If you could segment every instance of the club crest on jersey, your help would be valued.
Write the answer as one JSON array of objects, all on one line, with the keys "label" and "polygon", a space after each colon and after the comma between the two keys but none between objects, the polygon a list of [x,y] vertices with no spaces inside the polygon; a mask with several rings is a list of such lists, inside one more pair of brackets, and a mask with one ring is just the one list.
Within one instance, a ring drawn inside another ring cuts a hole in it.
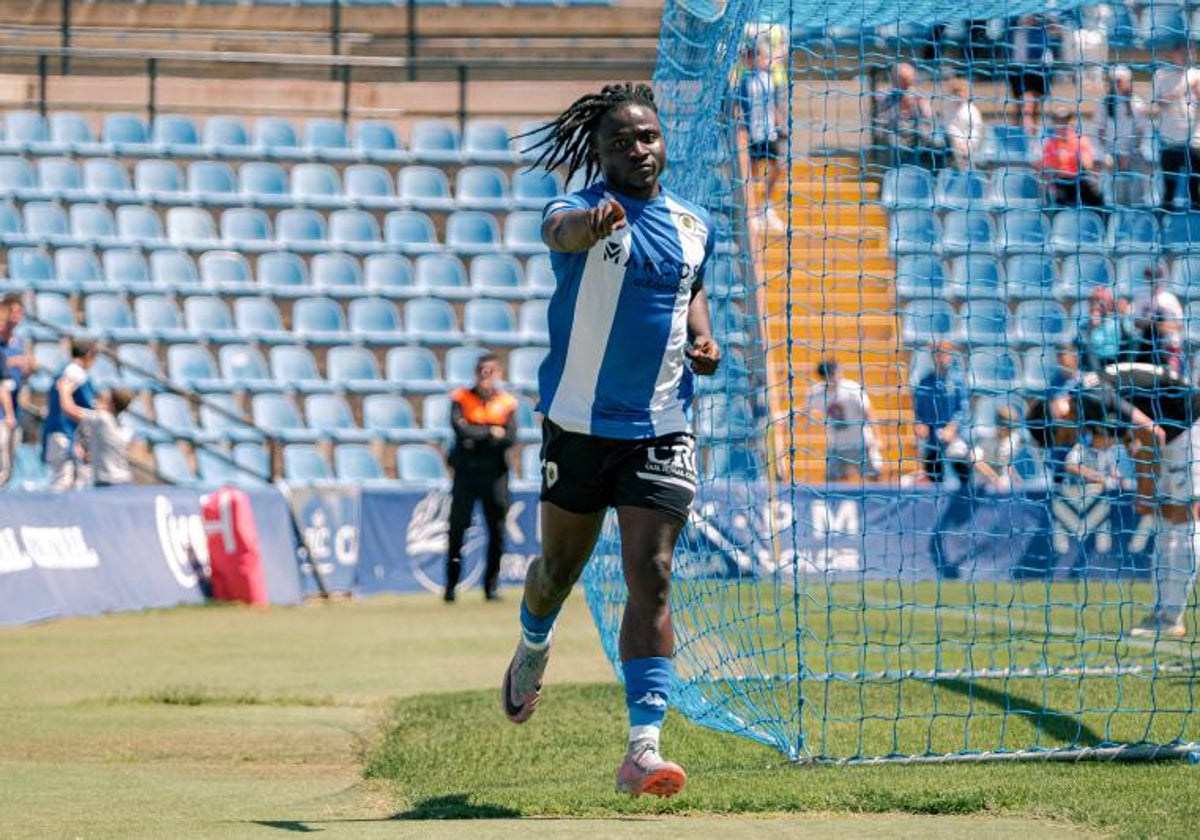
[{"label": "club crest on jersey", "polygon": [[605,243],[603,261],[610,262],[619,266],[622,265],[622,258],[624,254],[624,250],[620,242],[610,240]]}]

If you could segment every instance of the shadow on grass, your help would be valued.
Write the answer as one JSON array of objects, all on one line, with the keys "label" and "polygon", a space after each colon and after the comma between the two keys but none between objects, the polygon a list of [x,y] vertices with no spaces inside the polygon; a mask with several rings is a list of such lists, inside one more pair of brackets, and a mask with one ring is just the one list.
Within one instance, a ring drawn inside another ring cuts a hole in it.
[{"label": "shadow on grass", "polygon": [[1076,718],[1061,712],[999,690],[993,689],[975,682],[953,679],[939,679],[934,682],[937,686],[962,695],[978,702],[982,702],[1003,709],[1006,713],[1020,716],[1030,720],[1039,732],[1066,745],[1089,747],[1106,742],[1096,732]]},{"label": "shadow on grass", "polygon": [[406,811],[397,813],[393,818],[399,820],[476,819],[510,819],[522,816],[521,812],[512,808],[492,804],[471,802],[467,794],[451,794],[429,798],[421,801]]}]

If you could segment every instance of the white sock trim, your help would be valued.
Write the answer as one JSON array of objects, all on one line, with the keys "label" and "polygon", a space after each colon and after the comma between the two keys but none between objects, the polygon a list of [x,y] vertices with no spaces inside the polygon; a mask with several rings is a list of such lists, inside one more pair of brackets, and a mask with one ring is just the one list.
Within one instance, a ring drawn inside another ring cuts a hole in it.
[{"label": "white sock trim", "polygon": [[529,637],[522,627],[522,640],[524,645],[530,650],[539,651],[547,649],[550,645],[553,635],[553,630],[547,635],[544,641],[538,642],[531,641]]},{"label": "white sock trim", "polygon": [[652,741],[657,749],[660,742],[661,727],[654,725],[644,725],[642,726],[631,726],[630,731],[629,742],[631,745],[639,742]]}]

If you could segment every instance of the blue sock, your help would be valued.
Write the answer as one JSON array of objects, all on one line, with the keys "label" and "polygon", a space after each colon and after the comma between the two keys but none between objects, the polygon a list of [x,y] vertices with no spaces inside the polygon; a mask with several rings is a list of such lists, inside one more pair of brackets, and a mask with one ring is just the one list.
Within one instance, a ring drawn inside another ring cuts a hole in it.
[{"label": "blue sock", "polygon": [[672,675],[672,659],[665,657],[651,657],[624,661],[623,666],[627,705],[629,712],[631,731],[630,742],[650,738],[657,744],[659,733],[668,708],[670,682]]},{"label": "blue sock", "polygon": [[561,606],[554,609],[548,616],[542,617],[534,616],[528,609],[523,599],[520,608],[520,621],[523,637],[526,644],[535,647],[545,645],[548,640]]}]

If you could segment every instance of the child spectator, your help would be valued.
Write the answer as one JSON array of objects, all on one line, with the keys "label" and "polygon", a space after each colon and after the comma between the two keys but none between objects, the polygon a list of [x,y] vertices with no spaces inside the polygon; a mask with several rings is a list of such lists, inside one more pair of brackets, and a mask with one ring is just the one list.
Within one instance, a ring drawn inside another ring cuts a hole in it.
[{"label": "child spectator", "polygon": [[90,467],[92,482],[96,487],[103,487],[129,484],[132,478],[128,460],[128,433],[119,425],[119,418],[135,398],[131,390],[123,388],[116,388],[99,394],[96,398],[94,408],[83,410],[79,425],[79,446],[82,453],[82,461]]},{"label": "child spectator", "polygon": [[1017,412],[1010,407],[1003,406],[996,409],[996,429],[994,434],[983,438],[978,445],[979,460],[989,468],[992,474],[990,481],[995,490],[999,492],[1006,492],[1020,485],[1021,477],[1017,468],[1018,461],[1023,451],[1023,444]]}]

